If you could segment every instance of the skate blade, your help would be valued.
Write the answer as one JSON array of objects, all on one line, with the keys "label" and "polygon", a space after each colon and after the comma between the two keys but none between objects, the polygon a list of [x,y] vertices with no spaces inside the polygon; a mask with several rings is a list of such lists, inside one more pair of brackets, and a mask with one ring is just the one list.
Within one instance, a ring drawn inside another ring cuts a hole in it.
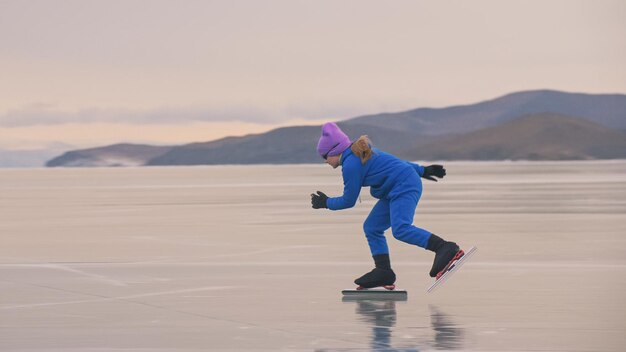
[{"label": "skate blade", "polygon": [[478,248],[474,246],[470,248],[466,253],[457,260],[452,262],[447,271],[446,271],[437,279],[435,281],[427,290],[428,293],[434,291],[438,286],[442,284],[454,274],[465,262],[471,258]]},{"label": "skate blade", "polygon": [[342,290],[343,297],[342,301],[365,300],[386,300],[403,301],[407,300],[408,294],[406,290],[402,290],[394,289],[392,290],[381,287],[375,287],[377,288],[361,289],[348,289]]}]

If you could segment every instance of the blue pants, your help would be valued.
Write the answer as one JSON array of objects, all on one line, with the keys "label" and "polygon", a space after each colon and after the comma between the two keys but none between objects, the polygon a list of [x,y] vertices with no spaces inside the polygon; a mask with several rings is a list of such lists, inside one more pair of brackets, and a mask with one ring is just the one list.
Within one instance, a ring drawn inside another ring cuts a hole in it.
[{"label": "blue pants", "polygon": [[423,229],[413,226],[413,220],[415,212],[420,196],[420,192],[405,192],[390,199],[382,199],[378,201],[371,211],[364,223],[363,227],[372,255],[388,254],[389,251],[384,233],[391,226],[393,236],[398,240],[424,248],[426,248],[431,233]]}]

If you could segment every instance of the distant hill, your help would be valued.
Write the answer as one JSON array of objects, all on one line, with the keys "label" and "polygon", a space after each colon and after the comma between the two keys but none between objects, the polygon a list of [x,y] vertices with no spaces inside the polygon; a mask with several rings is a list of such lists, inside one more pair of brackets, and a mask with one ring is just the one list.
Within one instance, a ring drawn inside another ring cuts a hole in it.
[{"label": "distant hill", "polygon": [[[237,137],[230,137],[206,143],[195,143],[172,148],[171,150],[148,161],[146,165],[192,165],[215,164],[248,164],[269,163],[276,164],[309,163],[320,162],[320,158],[315,149],[320,135],[321,126],[298,126],[281,128],[266,133]],[[415,135],[409,132],[392,130],[364,125],[340,125],[348,135],[357,137],[362,134],[368,134],[375,137],[376,146],[391,151],[389,152],[404,150],[415,144]],[[433,141],[433,138],[425,138],[423,142]]]},{"label": "distant hill", "polygon": [[[363,133],[369,135],[376,147],[407,158],[420,159],[476,159],[487,160],[514,159],[558,159],[623,158],[622,145],[616,139],[622,138],[626,128],[626,94],[585,94],[540,90],[515,93],[491,100],[474,104],[435,109],[423,108],[402,112],[363,116],[339,122],[340,127],[354,140]],[[255,164],[264,163],[280,164],[320,162],[315,150],[321,126],[295,126],[277,129],[264,133],[170,147],[156,147],[124,144],[69,152],[48,162],[47,166],[104,166],[151,165]],[[584,142],[585,147],[571,143],[572,139]],[[527,138],[532,150],[523,142]],[[485,141],[493,141],[488,146]]]},{"label": "distant hill", "polygon": [[411,130],[420,135],[433,135],[458,134],[482,129],[500,124],[512,120],[521,116],[549,112],[570,116],[577,116],[610,128],[626,130],[626,94],[592,94],[570,93],[548,90],[536,90],[509,94],[495,99],[474,104],[435,109],[431,108],[421,108],[403,112],[372,115],[359,117],[344,122],[348,125],[353,124],[365,125],[403,131]]},{"label": "distant hill", "polygon": [[417,147],[402,153],[402,157],[412,160],[499,160],[505,159],[516,160],[562,160],[591,159],[609,159],[626,158],[626,133],[618,130],[614,130],[582,119],[551,113],[524,116],[500,125],[453,137],[444,138],[438,141]]},{"label": "distant hill", "polygon": [[102,167],[125,166],[144,166],[149,160],[170,150],[171,147],[152,146],[148,145],[122,144],[116,144],[110,146],[80,150],[67,152],[60,156],[50,160],[45,165],[49,167],[65,166],[74,167]]}]

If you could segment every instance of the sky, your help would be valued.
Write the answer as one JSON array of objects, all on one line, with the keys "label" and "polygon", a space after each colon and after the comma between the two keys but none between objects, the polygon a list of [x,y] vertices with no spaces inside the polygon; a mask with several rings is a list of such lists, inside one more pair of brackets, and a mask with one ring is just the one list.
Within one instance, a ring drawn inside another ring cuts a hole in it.
[{"label": "sky", "polygon": [[369,114],[400,111],[421,107],[439,107],[468,104],[523,90],[546,89],[588,93],[626,93],[626,2],[603,0],[446,1],[314,0],[226,0],[220,1],[98,0],[0,0],[0,149],[81,148],[124,142],[166,145],[206,141],[228,136],[264,132],[281,126],[318,124]]}]

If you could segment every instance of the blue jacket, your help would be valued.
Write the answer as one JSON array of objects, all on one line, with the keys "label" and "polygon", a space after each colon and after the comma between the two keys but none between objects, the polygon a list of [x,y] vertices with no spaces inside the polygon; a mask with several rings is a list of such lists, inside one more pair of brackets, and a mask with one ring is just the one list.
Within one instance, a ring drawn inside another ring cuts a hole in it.
[{"label": "blue jacket", "polygon": [[361,188],[369,186],[371,195],[378,199],[390,199],[401,193],[414,191],[421,192],[422,188],[421,177],[424,172],[424,167],[398,158],[375,148],[373,155],[365,164],[348,148],[342,153],[341,160],[344,189],[342,196],[327,199],[327,207],[332,210],[339,210],[353,207],[357,201]]}]

